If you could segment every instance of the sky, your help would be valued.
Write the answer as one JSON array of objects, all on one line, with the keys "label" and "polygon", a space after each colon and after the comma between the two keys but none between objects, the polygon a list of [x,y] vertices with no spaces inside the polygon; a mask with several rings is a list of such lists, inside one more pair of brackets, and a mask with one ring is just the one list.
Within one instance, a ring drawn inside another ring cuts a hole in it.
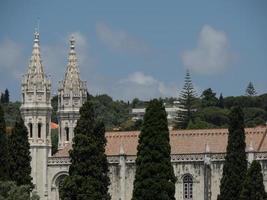
[{"label": "sky", "polygon": [[136,97],[145,100],[157,97],[177,97],[184,83],[185,69],[189,69],[194,86],[199,96],[206,88],[212,88],[217,95],[230,96],[244,95],[248,82],[252,82],[258,94],[267,93],[267,0],[224,0],[206,0],[196,1],[190,0],[162,1],[156,0],[136,1],[115,0],[111,1],[61,0],[29,0],[25,1],[17,0],[0,0],[0,90],[9,89],[12,100],[20,100],[20,85],[22,75],[26,73],[32,49],[34,29],[39,25],[41,52],[45,73],[52,79],[53,94],[57,94],[58,81],[62,80],[66,69],[69,46],[69,38],[73,35],[76,40],[76,48],[81,76],[81,80],[86,80],[89,93],[94,94],[107,94],[118,100],[130,100]]}]

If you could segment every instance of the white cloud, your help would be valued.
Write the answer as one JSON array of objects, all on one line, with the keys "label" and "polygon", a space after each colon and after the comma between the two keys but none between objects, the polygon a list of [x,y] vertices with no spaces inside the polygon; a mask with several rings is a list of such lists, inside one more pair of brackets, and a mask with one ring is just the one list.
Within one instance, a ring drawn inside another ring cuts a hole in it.
[{"label": "white cloud", "polygon": [[114,30],[110,28],[110,27],[103,23],[98,23],[96,26],[96,32],[99,39],[107,46],[113,49],[131,51],[143,53],[148,51],[148,47],[144,42],[137,39],[133,37],[128,33],[126,31],[120,30]]},{"label": "white cloud", "polygon": [[177,96],[178,92],[175,85],[173,84],[167,84],[167,86],[164,82],[160,81],[149,75],[147,75],[142,72],[135,72],[131,74],[126,78],[119,80],[117,84],[113,88],[112,93],[119,98],[126,100],[130,100],[136,97],[141,99],[145,99],[145,100],[153,98],[169,96]]},{"label": "white cloud", "polygon": [[232,60],[233,56],[229,49],[229,42],[227,37],[225,33],[221,31],[215,29],[208,25],[204,25],[199,35],[198,43],[195,49],[189,50],[182,53],[182,60],[184,65],[191,70],[200,74],[212,74],[217,73],[225,69]]},{"label": "white cloud", "polygon": [[134,73],[129,75],[127,78],[127,79],[122,80],[121,83],[127,82],[131,82],[135,84],[142,85],[152,85],[157,83],[157,79],[156,81],[152,76],[146,75],[144,73],[140,72],[134,72]]}]

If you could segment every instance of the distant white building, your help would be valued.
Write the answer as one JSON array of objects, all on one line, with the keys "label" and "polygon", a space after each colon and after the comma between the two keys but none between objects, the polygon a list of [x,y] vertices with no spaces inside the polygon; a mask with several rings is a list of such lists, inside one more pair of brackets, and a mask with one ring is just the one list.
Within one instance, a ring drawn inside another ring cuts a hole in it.
[{"label": "distant white building", "polygon": [[[167,114],[167,118],[169,123],[173,122],[177,117],[179,109],[180,110],[182,109],[177,107],[178,106],[174,106],[172,107],[166,107],[165,109]],[[133,108],[132,111],[132,120],[135,121],[142,119],[143,119],[145,112],[145,108]]]}]

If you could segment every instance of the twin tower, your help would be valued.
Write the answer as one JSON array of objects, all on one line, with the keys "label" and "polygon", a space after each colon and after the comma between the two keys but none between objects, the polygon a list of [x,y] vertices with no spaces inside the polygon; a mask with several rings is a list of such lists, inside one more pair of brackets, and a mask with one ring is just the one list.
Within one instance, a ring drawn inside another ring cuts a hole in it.
[{"label": "twin tower", "polygon": [[[34,41],[32,53],[27,72],[23,77],[21,88],[22,90],[22,100],[21,113],[29,134],[30,149],[32,158],[31,164],[32,170],[33,183],[36,187],[42,185],[45,187],[40,188],[36,188],[36,190],[45,196],[47,184],[47,160],[51,155],[51,114],[52,110],[51,103],[51,82],[45,74],[41,58],[40,49],[39,32],[34,32]],[[87,93],[86,82],[80,80],[80,76],[75,49],[75,41],[73,37],[70,40],[70,48],[68,58],[67,68],[65,74],[64,81],[59,82],[58,93],[58,106],[59,140],[58,147],[62,148],[71,142],[74,135],[74,128],[79,117],[79,110],[82,105],[87,99]]]}]

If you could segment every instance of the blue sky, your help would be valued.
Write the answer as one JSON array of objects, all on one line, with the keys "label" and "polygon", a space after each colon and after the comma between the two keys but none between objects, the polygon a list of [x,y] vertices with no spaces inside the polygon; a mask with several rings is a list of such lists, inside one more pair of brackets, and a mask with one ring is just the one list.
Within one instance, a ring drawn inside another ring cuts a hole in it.
[{"label": "blue sky", "polygon": [[247,0],[221,1],[217,0],[187,1],[122,1],[70,1],[66,0],[44,1],[33,0],[26,1],[2,0],[0,6],[0,90],[9,88],[12,100],[18,100],[20,96],[20,78],[26,71],[31,53],[33,41],[33,33],[39,17],[40,19],[40,33],[42,57],[46,74],[51,76],[54,94],[56,93],[59,80],[63,79],[67,61],[69,38],[73,34],[76,39],[81,78],[87,82],[89,92],[95,94],[107,93],[116,99],[128,100],[137,97],[141,99],[148,99],[161,96],[178,96],[180,90],[183,85],[186,67],[190,69],[191,74],[194,85],[199,95],[205,89],[211,87],[218,95],[222,92],[224,96],[244,94],[245,88],[251,80],[259,94],[267,93],[267,0]]}]

